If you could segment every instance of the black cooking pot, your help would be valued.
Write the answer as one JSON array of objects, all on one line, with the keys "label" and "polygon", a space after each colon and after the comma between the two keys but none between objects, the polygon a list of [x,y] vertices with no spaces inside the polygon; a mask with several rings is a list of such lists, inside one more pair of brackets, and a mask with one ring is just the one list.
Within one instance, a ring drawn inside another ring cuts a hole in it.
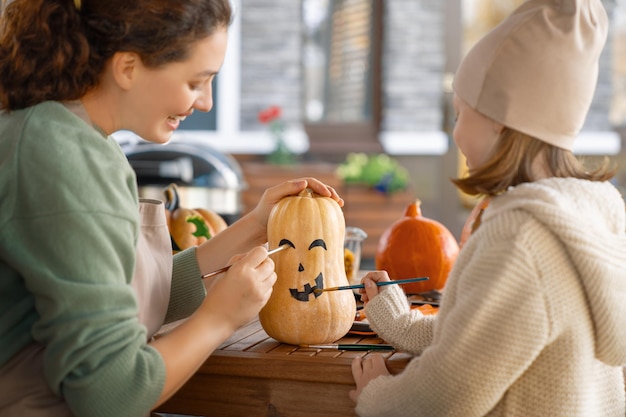
[{"label": "black cooking pot", "polygon": [[179,141],[163,145],[146,142],[139,142],[122,146],[127,157],[137,176],[140,197],[165,200],[164,188],[171,183],[177,183],[181,206],[189,208],[203,208],[210,209],[218,213],[230,224],[239,218],[242,212],[242,203],[241,192],[246,186],[240,166],[233,157],[220,152],[209,145]]}]

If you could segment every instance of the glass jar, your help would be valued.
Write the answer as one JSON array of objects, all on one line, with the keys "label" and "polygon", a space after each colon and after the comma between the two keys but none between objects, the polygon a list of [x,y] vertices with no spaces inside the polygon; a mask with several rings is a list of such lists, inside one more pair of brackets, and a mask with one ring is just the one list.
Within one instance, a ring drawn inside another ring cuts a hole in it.
[{"label": "glass jar", "polygon": [[360,282],[358,273],[360,268],[361,257],[363,242],[368,236],[365,231],[357,227],[346,227],[344,246],[344,256],[346,271],[346,275],[350,284],[359,284]]}]

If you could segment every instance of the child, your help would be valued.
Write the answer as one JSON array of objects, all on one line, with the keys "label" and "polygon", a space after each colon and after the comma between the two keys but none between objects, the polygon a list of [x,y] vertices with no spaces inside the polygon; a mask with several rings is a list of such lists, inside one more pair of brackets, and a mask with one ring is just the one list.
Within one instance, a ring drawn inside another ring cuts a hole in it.
[{"label": "child", "polygon": [[410,310],[402,290],[396,286],[376,287],[373,282],[389,280],[384,270],[364,276],[365,289],[361,291],[370,325],[385,340],[417,356],[400,375],[390,376],[381,357],[373,355],[352,362],[356,388],[351,394],[358,416],[425,416],[624,417],[626,400],[622,366],[626,364],[626,222],[623,196],[607,181],[614,174],[605,164],[590,172],[570,152],[590,106],[597,80],[599,57],[607,35],[607,17],[600,0],[529,0],[483,38],[465,57],[456,74],[454,85],[454,106],[457,117],[453,138],[467,159],[469,177],[453,181],[465,193],[491,196],[480,226],[465,244],[448,279],[438,315],[432,319]]},{"label": "child", "polygon": [[[0,365],[0,416],[93,416],[138,417],[167,400],[232,332],[256,316],[270,296],[276,276],[266,248],[268,214],[276,202],[307,187],[343,203],[333,189],[312,178],[290,181],[268,189],[255,209],[201,246],[173,255],[162,202],[138,201],[135,174],[111,133],[128,129],[154,144],[168,142],[181,121],[195,110],[208,111],[212,108],[212,82],[224,61],[231,10],[227,0],[15,0],[7,4],[0,24]],[[234,261],[231,270],[211,280],[207,292],[200,276]],[[186,321],[161,337],[151,338],[162,324],[187,317]]]}]

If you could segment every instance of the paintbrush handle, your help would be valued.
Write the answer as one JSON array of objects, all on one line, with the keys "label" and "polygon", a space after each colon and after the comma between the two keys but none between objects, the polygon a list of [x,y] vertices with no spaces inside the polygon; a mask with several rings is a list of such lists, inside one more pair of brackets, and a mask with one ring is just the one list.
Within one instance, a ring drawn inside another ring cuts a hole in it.
[{"label": "paintbrush handle", "polygon": [[338,350],[357,351],[391,351],[396,349],[392,345],[382,344],[338,344]]},{"label": "paintbrush handle", "polygon": [[[232,265],[232,264],[208,273],[203,275],[202,278],[208,278],[220,274],[229,270]],[[289,244],[283,244],[283,245],[276,248],[272,250],[268,251],[268,256],[280,251],[289,247]]]},{"label": "paintbrush handle", "polygon": [[[415,282],[424,281],[429,279],[429,277],[419,277],[417,278],[413,278],[397,280],[385,281],[376,283],[377,286],[382,286],[399,284],[405,284]],[[320,291],[329,291],[342,290],[357,289],[364,288],[364,284],[355,284],[353,285],[325,288]]]},{"label": "paintbrush handle", "polygon": [[303,347],[319,349],[332,349],[336,350],[357,351],[391,351],[396,349],[392,345],[386,344],[329,344],[327,345],[302,345]]},{"label": "paintbrush handle", "polygon": [[224,267],[206,274],[202,276],[203,279],[206,278],[212,277],[222,273],[228,271],[232,265],[228,265]]}]

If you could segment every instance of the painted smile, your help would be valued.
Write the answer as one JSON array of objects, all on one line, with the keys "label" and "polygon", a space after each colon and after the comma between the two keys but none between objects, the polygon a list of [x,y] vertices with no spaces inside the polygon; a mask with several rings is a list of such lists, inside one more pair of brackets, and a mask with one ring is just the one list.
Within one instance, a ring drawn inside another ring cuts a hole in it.
[{"label": "painted smile", "polygon": [[297,289],[291,288],[289,290],[292,297],[299,301],[309,301],[309,297],[312,293],[316,298],[322,294],[321,292],[315,293],[314,291],[319,288],[320,289],[324,288],[323,278],[323,274],[320,272],[318,276],[315,279],[315,284],[312,288],[309,283],[304,284],[303,291],[298,291]]}]

